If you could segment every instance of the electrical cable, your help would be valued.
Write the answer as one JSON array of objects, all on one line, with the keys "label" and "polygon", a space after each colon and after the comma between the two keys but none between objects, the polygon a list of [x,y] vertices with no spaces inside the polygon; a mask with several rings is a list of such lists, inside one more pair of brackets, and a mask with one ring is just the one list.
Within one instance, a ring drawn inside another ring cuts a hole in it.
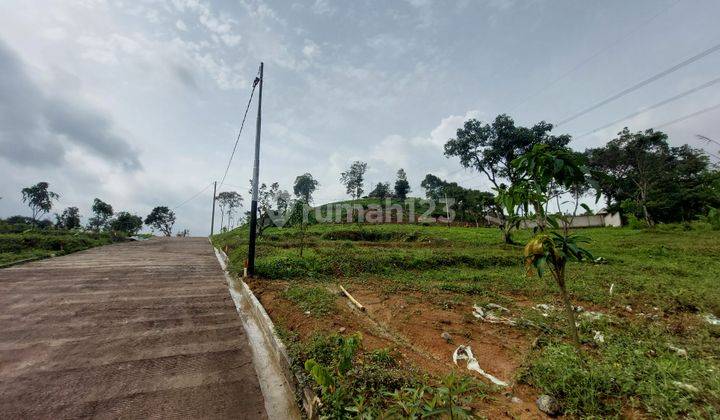
[{"label": "electrical cable", "polygon": [[720,50],[720,43],[713,46],[675,65],[662,71],[627,88],[605,99],[566,118],[554,125],[556,128],[567,123],[587,114],[603,106],[639,89],[672,73],[709,55]]},{"label": "electrical cable", "polygon": [[247,104],[239,131],[231,154],[228,163],[221,181],[219,187],[220,188],[222,187],[227,175],[232,161],[238,145],[239,141],[246,119],[254,94],[257,84],[257,76],[253,84],[253,85],[250,97]]},{"label": "electrical cable", "polygon": [[568,76],[586,65],[602,54],[623,41],[624,41],[644,26],[650,23],[671,8],[678,4],[680,0],[677,0],[669,5],[650,17],[650,18],[635,26],[629,31],[605,46],[595,53],[582,61],[540,89],[536,91],[515,105],[510,110],[510,114],[514,113],[516,110],[548,89],[564,79]]},{"label": "electrical cable", "polygon": [[696,87],[683,92],[674,96],[661,101],[625,116],[612,122],[587,132],[574,138],[576,140],[587,136],[596,132],[610,127],[616,124],[662,106],[675,101],[693,93],[712,86],[720,82],[720,77],[719,77]]},{"label": "electrical cable", "polygon": [[172,208],[172,210],[175,210],[181,207],[191,201],[204,192],[214,183],[210,182],[209,184],[199,191],[186,200],[184,201]]}]

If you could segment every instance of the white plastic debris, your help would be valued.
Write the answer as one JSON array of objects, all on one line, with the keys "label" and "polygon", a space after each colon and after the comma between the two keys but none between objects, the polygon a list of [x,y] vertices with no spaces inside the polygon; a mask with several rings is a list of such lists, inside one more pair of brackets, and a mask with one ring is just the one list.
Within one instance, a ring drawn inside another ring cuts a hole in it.
[{"label": "white plastic debris", "polygon": [[670,344],[667,345],[668,349],[669,349],[673,351],[679,356],[683,357],[687,357],[688,355],[687,350],[682,348],[677,347]]},{"label": "white plastic debris", "polygon": [[602,333],[602,332],[595,330],[594,333],[594,341],[599,344],[601,344],[605,342],[604,336]]},{"label": "white plastic debris", "polygon": [[498,386],[507,387],[509,384],[497,378],[481,369],[477,360],[473,354],[470,346],[461,345],[453,352],[453,362],[457,365],[459,360],[467,360],[467,369],[477,372]]},{"label": "white plastic debris", "polygon": [[612,296],[615,284],[613,282],[610,286],[609,291],[609,295]]},{"label": "white plastic debris", "polygon": [[600,319],[604,317],[604,314],[597,312],[592,311],[588,311],[580,314],[580,316],[591,321],[595,321]]},{"label": "white plastic debris", "polygon": [[541,312],[542,316],[547,317],[549,316],[549,313],[555,310],[554,306],[549,304],[536,304],[533,309],[539,310],[537,311]]},{"label": "white plastic debris", "polygon": [[508,309],[494,304],[488,304],[485,309],[477,305],[473,305],[473,316],[486,322],[493,323],[500,323],[509,325],[513,326],[517,324],[513,319],[505,317],[498,316],[491,310],[486,309],[491,306],[489,305],[494,305],[501,308],[505,311],[509,311]]},{"label": "white plastic debris", "polygon": [[712,314],[706,314],[704,318],[706,321],[707,322],[712,325],[720,325],[720,318]]},{"label": "white plastic debris", "polygon": [[503,312],[509,313],[510,311],[510,310],[500,305],[493,303],[488,303],[486,306],[487,309],[492,310],[490,309],[495,309],[499,310]]},{"label": "white plastic debris", "polygon": [[695,386],[690,384],[677,381],[672,381],[672,384],[676,386],[677,387],[689,392],[696,393],[697,393],[701,391],[696,387]]}]

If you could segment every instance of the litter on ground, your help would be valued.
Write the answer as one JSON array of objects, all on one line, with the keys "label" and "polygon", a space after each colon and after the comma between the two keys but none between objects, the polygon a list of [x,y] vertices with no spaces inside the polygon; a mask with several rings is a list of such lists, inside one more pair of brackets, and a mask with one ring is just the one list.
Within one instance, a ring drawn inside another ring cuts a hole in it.
[{"label": "litter on ground", "polygon": [[493,383],[499,386],[506,387],[510,385],[481,369],[477,360],[473,354],[470,346],[461,345],[453,352],[453,362],[457,365],[459,360],[467,360],[467,369],[474,371],[480,374],[491,381]]},{"label": "litter on ground", "polygon": [[477,305],[473,305],[473,316],[486,322],[493,323],[500,323],[509,325],[513,326],[516,325],[516,321],[511,318],[500,316],[498,316],[498,312],[509,312],[509,309],[503,307],[499,305],[493,304],[488,304],[484,308]]},{"label": "litter on ground", "polygon": [[712,314],[706,314],[704,318],[705,318],[706,322],[707,322],[712,325],[720,325],[720,318]]}]

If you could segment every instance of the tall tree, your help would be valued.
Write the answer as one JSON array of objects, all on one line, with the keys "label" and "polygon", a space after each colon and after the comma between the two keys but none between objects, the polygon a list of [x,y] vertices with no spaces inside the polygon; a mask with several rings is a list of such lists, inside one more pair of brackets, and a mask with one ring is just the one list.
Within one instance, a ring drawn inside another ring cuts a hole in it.
[{"label": "tall tree", "polygon": [[26,202],[30,208],[32,213],[32,219],[37,222],[38,217],[48,213],[52,208],[52,201],[60,198],[59,194],[48,190],[49,186],[48,182],[40,182],[33,186],[21,189],[23,202]]},{"label": "tall tree", "polygon": [[159,206],[154,208],[151,212],[145,219],[144,223],[152,228],[158,230],[168,237],[172,235],[172,229],[176,219],[175,217],[175,213],[167,207],[163,206]]},{"label": "tall tree", "polygon": [[98,198],[95,198],[93,203],[92,210],[94,215],[90,218],[88,223],[88,227],[96,232],[106,227],[109,221],[113,214],[113,209],[111,205],[103,201]]},{"label": "tall tree", "polygon": [[295,196],[302,200],[305,204],[309,204],[312,200],[312,195],[315,191],[319,185],[319,182],[313,178],[313,177],[310,173],[306,173],[297,177],[296,177],[293,189]]},{"label": "tall tree", "polygon": [[115,218],[110,221],[110,227],[113,231],[122,232],[130,236],[134,235],[142,228],[143,222],[142,218],[136,215],[124,211],[118,213]]},{"label": "tall tree", "polygon": [[354,199],[357,199],[361,197],[363,192],[364,176],[367,169],[367,163],[359,161],[355,161],[351,165],[349,169],[341,174],[340,180],[346,188],[346,193]]},{"label": "tall tree", "polygon": [[512,185],[521,176],[511,164],[515,159],[530,151],[536,144],[545,144],[554,148],[565,147],[571,140],[570,135],[562,135],[558,136],[550,135],[553,125],[544,121],[540,122],[529,128],[515,125],[514,119],[502,113],[490,124],[485,124],[475,119],[471,119],[465,122],[463,127],[457,130],[456,137],[447,141],[444,147],[446,157],[458,157],[462,166],[466,168],[471,168],[486,175],[495,188],[499,188],[501,183],[505,180]]},{"label": "tall tree", "polygon": [[381,202],[391,195],[389,183],[378,182],[375,187],[368,195],[368,197],[379,198]]},{"label": "tall tree", "polygon": [[633,133],[626,127],[612,140],[604,147],[587,151],[591,167],[600,181],[599,188],[609,202],[613,200],[619,203],[625,201],[634,203],[634,207],[640,212],[648,225],[653,227],[655,220],[648,206],[651,192],[659,186],[668,181],[671,176],[668,170],[672,161],[671,150],[667,141],[668,137],[665,133],[650,129],[643,132]]},{"label": "tall tree", "polygon": [[[302,203],[306,207],[312,200],[312,195],[319,185],[318,181],[314,179],[310,173],[306,173],[297,177],[296,177],[293,189],[294,194]],[[301,233],[300,256],[302,257],[304,248],[305,238],[305,226],[306,222],[303,211],[302,213],[297,215],[301,218],[300,222],[301,226]]]},{"label": "tall tree", "polygon": [[223,228],[224,215],[227,211],[228,218],[227,222],[229,227],[232,217],[236,210],[242,207],[243,197],[238,193],[234,191],[225,191],[218,194],[217,199],[219,204],[221,217],[221,231]]},{"label": "tall tree", "polygon": [[[511,197],[518,198],[522,196],[516,192],[510,193],[511,189],[520,187],[516,184],[524,182],[520,171],[511,164],[514,160],[531,151],[534,146],[543,144],[554,149],[565,147],[572,138],[568,135],[551,136],[552,124],[542,121],[529,128],[515,125],[514,119],[505,114],[501,114],[490,124],[485,124],[473,118],[465,122],[463,127],[457,130],[456,137],[447,141],[444,147],[446,157],[459,157],[462,167],[474,169],[484,174],[493,185],[498,197],[500,207],[506,209],[499,214],[503,222],[503,226],[511,226],[510,221],[505,219],[514,218],[514,215],[507,212],[518,205]],[[542,212],[536,201],[533,205],[536,214]],[[509,232],[505,232],[506,241],[510,240]]]},{"label": "tall tree", "polygon": [[76,207],[68,207],[59,215],[55,214],[56,220],[56,227],[60,229],[74,229],[79,228],[81,223],[80,218],[79,209]]},{"label": "tall tree", "polygon": [[410,191],[410,185],[407,179],[406,171],[402,168],[397,171],[397,178],[395,182],[394,188],[396,197],[401,200],[406,200],[407,196]]}]

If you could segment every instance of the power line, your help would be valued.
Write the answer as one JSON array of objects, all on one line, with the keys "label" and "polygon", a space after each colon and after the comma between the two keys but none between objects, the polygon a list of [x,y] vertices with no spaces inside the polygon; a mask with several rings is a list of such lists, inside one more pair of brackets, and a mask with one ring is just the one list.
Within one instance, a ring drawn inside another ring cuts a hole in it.
[{"label": "power line", "polygon": [[703,84],[666,99],[625,116],[612,122],[587,132],[575,138],[576,140],[587,136],[596,132],[610,127],[616,124],[662,106],[680,99],[686,96],[701,90],[712,86],[720,82],[720,77],[716,78]]},{"label": "power line", "polygon": [[653,128],[657,129],[672,125],[700,115],[720,108],[720,103],[717,104],[692,113],[676,119],[654,126]]},{"label": "power line", "polygon": [[576,119],[588,113],[618,99],[643,87],[682,68],[703,58],[708,55],[720,50],[720,44],[717,44],[671,67],[629,87],[614,95],[562,120],[554,126],[558,127]]},{"label": "power line", "polygon": [[239,141],[246,119],[257,84],[257,77],[253,83],[251,94],[246,107],[241,125],[230,157],[219,187],[220,189],[224,182],[228,172],[235,153],[238,145]]},{"label": "power line", "polygon": [[181,207],[194,199],[204,192],[212,185],[213,185],[213,182],[210,182],[209,184],[199,191],[186,200],[184,201],[172,208],[172,210],[175,210]]},{"label": "power line", "polygon": [[638,31],[644,26],[650,23],[665,12],[680,2],[677,0],[672,3],[641,23],[636,25],[629,31],[619,37],[576,65],[572,68],[541,88],[531,94],[511,108],[510,113],[512,113],[551,87],[594,60],[596,58],[610,49],[625,40]]}]

